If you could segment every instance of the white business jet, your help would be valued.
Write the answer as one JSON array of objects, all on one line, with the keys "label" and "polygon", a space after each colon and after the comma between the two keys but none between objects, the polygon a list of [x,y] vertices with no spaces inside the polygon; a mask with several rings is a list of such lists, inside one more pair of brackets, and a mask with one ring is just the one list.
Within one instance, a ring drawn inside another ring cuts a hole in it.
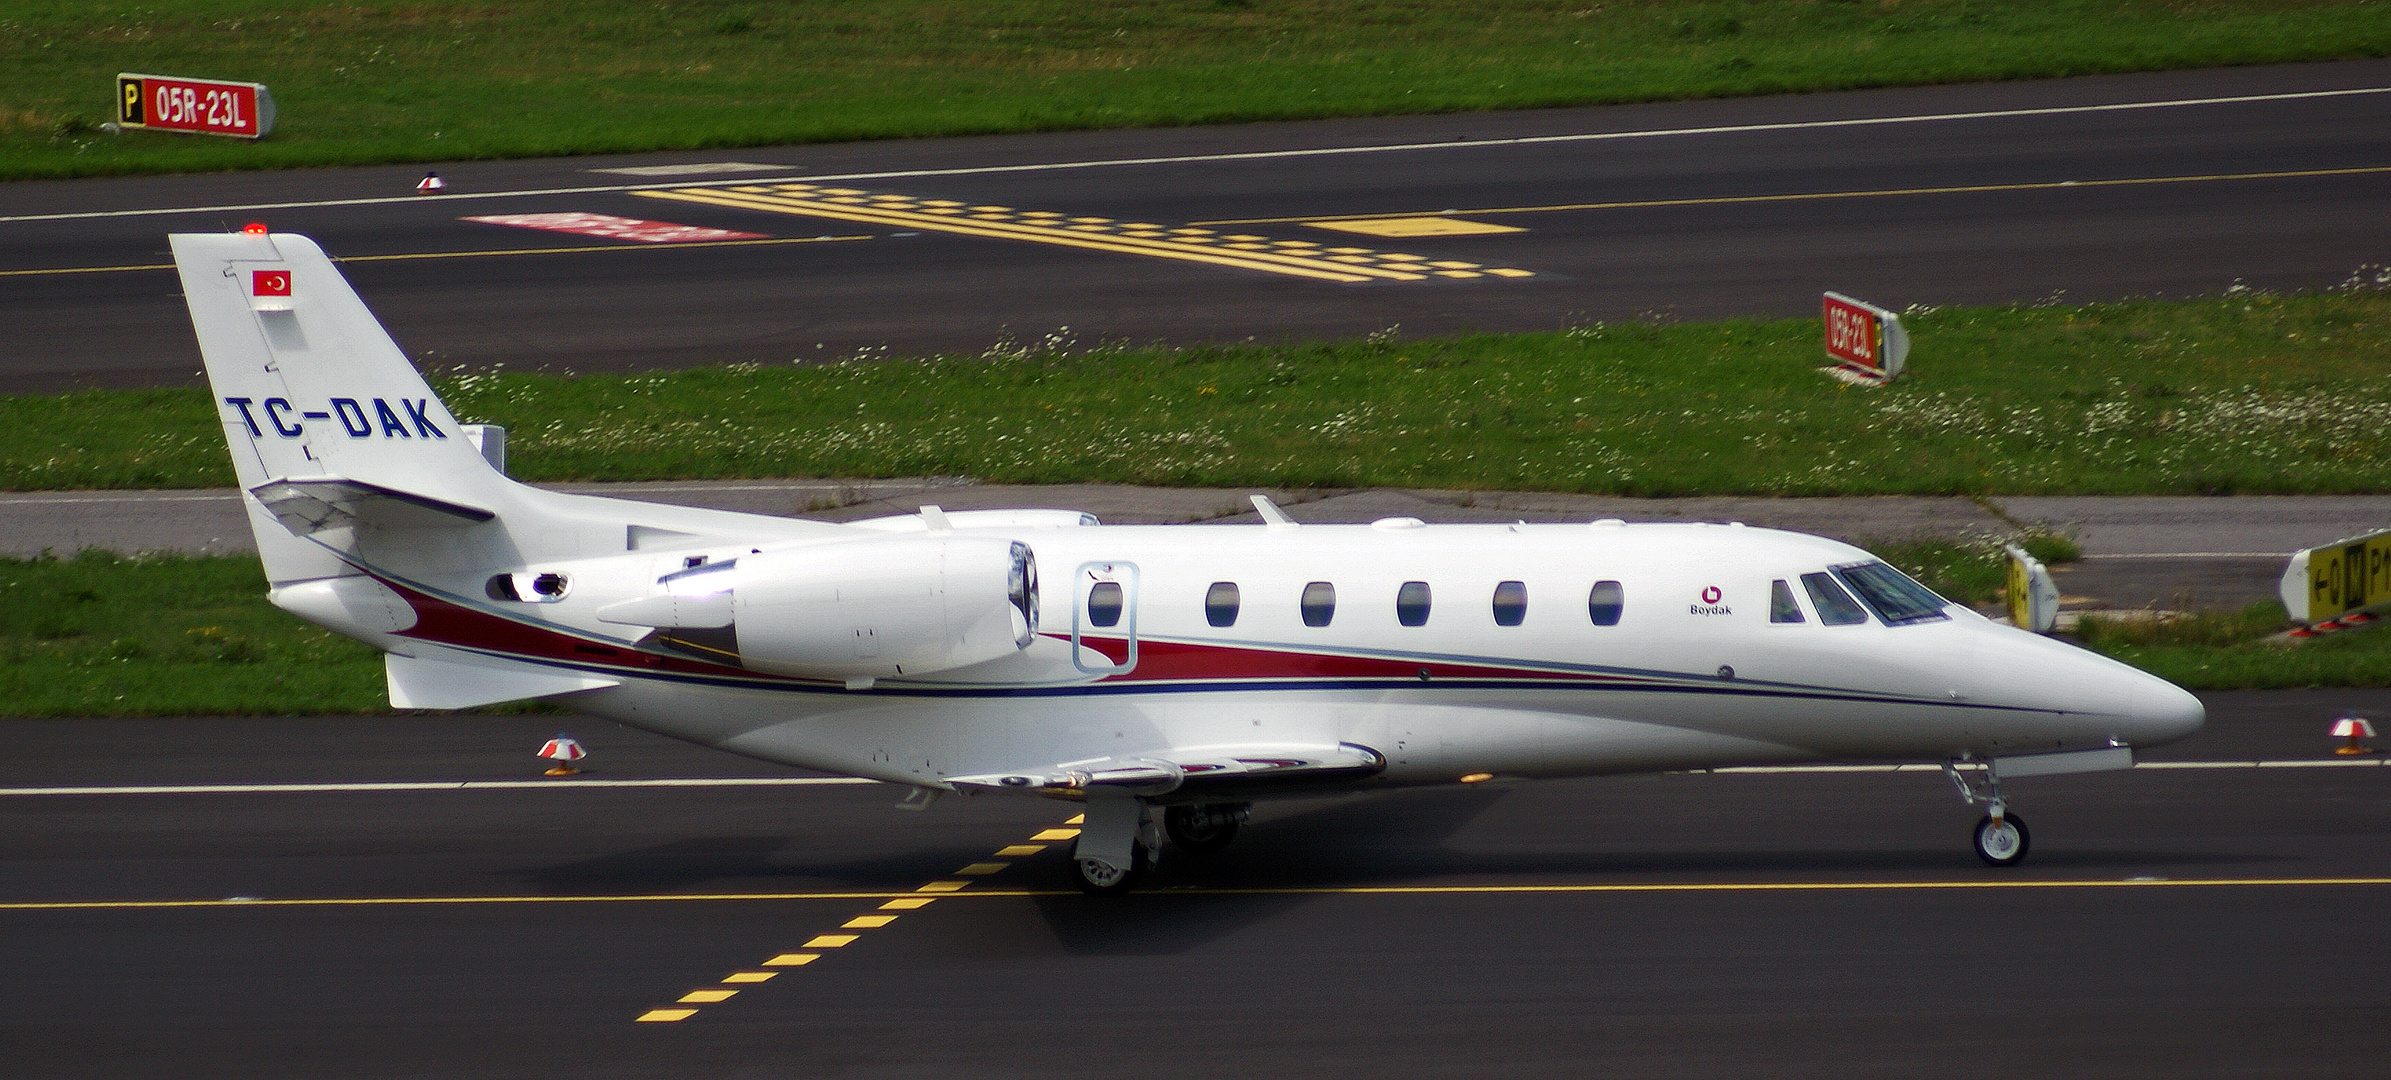
[{"label": "white business jet", "polygon": [[1966,800],[1989,805],[1974,834],[1978,856],[1999,867],[2025,858],[2029,833],[2000,793],[2003,778],[2130,767],[2133,749],[2183,738],[2203,723],[2202,704],[2170,683],[2071,646],[1986,621],[1852,546],[1802,534],[1710,524],[1427,525],[1405,517],[1352,526],[1298,525],[1258,496],[1259,526],[1103,526],[1085,513],[1049,510],[939,512],[838,524],[555,493],[504,476],[501,433],[458,424],[315,243],[297,234],[174,235],[171,242],[275,605],[385,652],[392,705],[445,710],[539,698],[685,740],[774,762],[907,785],[913,807],[954,791],[1063,799],[1085,804],[1073,865],[1088,892],[1126,892],[1170,842],[1195,852],[1227,844],[1256,799],[1415,785],[1832,761],[1941,761]]}]

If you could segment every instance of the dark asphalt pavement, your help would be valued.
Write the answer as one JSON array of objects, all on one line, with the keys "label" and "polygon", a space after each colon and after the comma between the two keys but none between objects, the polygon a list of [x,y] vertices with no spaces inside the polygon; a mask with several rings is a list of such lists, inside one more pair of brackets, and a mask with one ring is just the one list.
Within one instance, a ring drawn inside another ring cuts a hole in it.
[{"label": "dark asphalt pavement", "polygon": [[[1994,873],[1966,852],[1967,811],[1934,773],[1669,775],[1416,792],[1265,806],[1236,846],[1212,858],[1168,857],[1151,891],[1108,903],[1071,894],[1052,846],[877,929],[839,930],[844,922],[1065,821],[1068,807],[1019,799],[949,799],[925,813],[898,812],[885,785],[0,796],[0,979],[7,1076],[578,1077],[1279,1075],[2229,1076],[2375,1077],[2391,1046],[2384,912],[2391,911],[2391,768],[2327,766],[2158,770],[2014,781],[2013,805],[2036,829],[2028,865]],[[778,771],[582,717],[16,721],[0,726],[0,786],[534,778],[536,743],[562,729],[584,740],[596,779],[759,775]],[[2391,707],[2391,691],[2211,694],[2211,726],[2151,761],[2326,760],[2334,712]],[[21,903],[225,899],[420,902],[39,909]],[[859,937],[802,968],[761,965],[834,931]],[[706,986],[740,990],[722,1002],[676,1004]],[[677,1023],[635,1021],[662,1007],[698,1010]],[[722,983],[739,971],[777,971],[765,982]]]},{"label": "dark asphalt pavement", "polygon": [[[1809,314],[1829,287],[1891,306],[2220,293],[2231,287],[2322,288],[2386,260],[2391,158],[2391,93],[1967,119],[1960,114],[2391,87],[2391,61],[2352,62],[1566,110],[760,149],[717,153],[455,164],[448,199],[408,196],[417,171],[390,167],[0,186],[0,282],[12,332],[0,346],[0,384],[15,392],[192,381],[198,360],[170,272],[17,273],[165,263],[165,232],[237,228],[250,219],[315,236],[340,258],[564,248],[556,254],[361,261],[344,268],[409,352],[425,364],[597,370],[986,349],[1003,340],[1241,341],[1343,337],[1399,326],[1407,334],[1552,328],[1595,319]],[[660,182],[591,170],[725,160],[788,166],[754,179],[846,177],[844,190],[1174,227],[1196,224],[1258,236],[1529,270],[1533,277],[1340,284],[1194,262],[640,197],[623,190],[480,196]],[[600,213],[835,242],[675,248],[471,223],[462,216],[568,211]],[[1338,216],[1439,214],[1525,231],[1408,238],[1363,237],[1304,223]],[[1511,140],[1757,125],[1759,129],[1554,143]],[[1411,150],[1271,157],[1295,151],[1399,145]],[[1787,126],[1903,117],[1941,118],[1860,126]],[[239,207],[391,197],[370,205]]]}]

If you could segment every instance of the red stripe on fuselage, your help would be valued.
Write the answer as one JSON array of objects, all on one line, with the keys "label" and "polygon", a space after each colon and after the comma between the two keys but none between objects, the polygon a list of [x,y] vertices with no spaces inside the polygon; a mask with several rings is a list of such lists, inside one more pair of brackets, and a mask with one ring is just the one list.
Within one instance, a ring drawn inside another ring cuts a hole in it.
[{"label": "red stripe on fuselage", "polygon": [[408,602],[417,615],[416,625],[399,636],[532,659],[633,670],[802,681],[753,672],[739,667],[640,650],[627,645],[601,642],[552,629],[529,625],[444,600],[390,579],[376,577]]},{"label": "red stripe on fuselage", "polygon": [[[1285,679],[1419,679],[1424,673],[1430,680],[1446,678],[1567,680],[1572,682],[1610,681],[1612,677],[1519,668],[1253,648],[1139,639],[1137,667],[1126,673],[1106,678],[1104,682],[1195,680]],[[1127,661],[1127,640],[1082,637],[1080,644],[1100,652],[1117,664]]]}]

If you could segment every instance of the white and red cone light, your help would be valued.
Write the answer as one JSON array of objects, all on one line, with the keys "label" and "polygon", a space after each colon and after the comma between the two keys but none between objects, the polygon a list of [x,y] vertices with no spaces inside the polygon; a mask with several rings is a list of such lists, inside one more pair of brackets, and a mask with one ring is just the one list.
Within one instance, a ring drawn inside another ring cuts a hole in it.
[{"label": "white and red cone light", "polygon": [[437,193],[446,187],[446,183],[434,172],[427,172],[424,178],[416,185],[415,189],[418,193],[427,194]]},{"label": "white and red cone light", "polygon": [[2359,755],[2372,754],[2378,752],[2361,740],[2375,737],[2375,730],[2368,720],[2353,713],[2345,713],[2336,719],[2331,730],[2331,736],[2346,740],[2344,745],[2336,749],[2337,755]]},{"label": "white and red cone light", "polygon": [[537,753],[539,757],[556,761],[556,765],[546,770],[545,775],[552,776],[576,775],[579,771],[572,763],[586,756],[586,751],[577,741],[567,736],[560,735],[546,742]]}]

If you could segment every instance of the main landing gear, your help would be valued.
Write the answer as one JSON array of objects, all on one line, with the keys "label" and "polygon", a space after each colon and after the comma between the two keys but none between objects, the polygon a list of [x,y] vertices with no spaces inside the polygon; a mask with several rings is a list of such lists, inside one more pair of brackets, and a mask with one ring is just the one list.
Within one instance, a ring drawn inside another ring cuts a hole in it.
[{"label": "main landing gear", "polygon": [[1988,766],[1977,772],[1980,781],[1974,783],[1957,768],[1958,760],[1944,763],[1944,771],[1967,804],[1985,803],[1988,809],[1987,815],[1978,822],[1973,833],[1975,851],[1980,860],[1993,867],[2008,867],[2017,865],[2025,859],[2030,845],[2030,833],[2023,819],[2007,812],[1997,773]]},{"label": "main landing gear", "polygon": [[1225,848],[1237,835],[1240,825],[1248,816],[1250,804],[1228,804],[1178,805],[1167,808],[1164,815],[1164,828],[1171,842],[1182,851],[1192,854],[1209,854]]},{"label": "main landing gear", "polygon": [[1247,816],[1251,804],[1231,803],[1170,806],[1159,813],[1133,796],[1099,790],[1089,793],[1080,836],[1073,846],[1072,862],[1081,890],[1091,895],[1114,896],[1127,894],[1157,864],[1164,835],[1181,850],[1192,854],[1205,854],[1225,848]]}]

